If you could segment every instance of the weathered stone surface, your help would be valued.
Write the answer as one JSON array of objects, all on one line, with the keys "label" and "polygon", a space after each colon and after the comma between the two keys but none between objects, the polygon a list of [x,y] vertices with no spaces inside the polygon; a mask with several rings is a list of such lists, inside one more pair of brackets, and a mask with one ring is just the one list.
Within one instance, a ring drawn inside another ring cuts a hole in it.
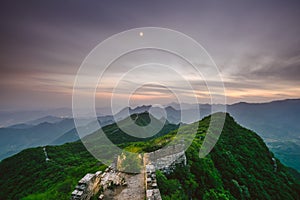
[{"label": "weathered stone surface", "polygon": [[128,199],[133,200],[144,200],[145,198],[145,189],[144,178],[144,174],[142,173],[138,174],[134,174],[128,175],[126,177],[126,181],[128,184],[128,186],[124,189],[117,195],[116,195],[114,199],[119,200],[124,200]]},{"label": "weathered stone surface", "polygon": [[146,199],[149,200],[161,200],[161,197],[160,192],[157,186],[157,182],[155,172],[155,166],[151,164],[147,164],[149,165],[145,165],[145,169],[146,173],[145,172],[145,177],[147,181],[145,182],[146,188]]},{"label": "weathered stone surface", "polygon": [[71,200],[87,200],[98,193],[98,192],[101,187],[103,191],[98,198],[105,200],[124,200],[128,199],[133,200],[142,200],[146,198],[148,200],[160,200],[162,199],[158,188],[155,171],[159,169],[165,173],[169,173],[173,171],[177,164],[181,164],[186,165],[186,158],[184,150],[184,145],[178,144],[150,153],[145,153],[143,157],[143,170],[138,174],[130,174],[121,172],[116,170],[118,159],[117,157],[114,163],[106,169],[104,173],[100,172],[93,174],[86,174],[79,182],[72,194]]},{"label": "weathered stone surface", "polygon": [[101,173],[103,172],[99,171],[94,174],[89,174],[91,173],[86,174],[78,183],[71,195],[71,200],[88,200],[98,192],[100,188]]},{"label": "weathered stone surface", "polygon": [[144,160],[145,164],[152,164],[155,168],[160,170],[168,174],[174,170],[176,166],[176,164],[181,164],[186,165],[186,158],[183,144],[178,144],[176,145],[172,145],[166,148],[155,151],[150,153],[144,154]]}]

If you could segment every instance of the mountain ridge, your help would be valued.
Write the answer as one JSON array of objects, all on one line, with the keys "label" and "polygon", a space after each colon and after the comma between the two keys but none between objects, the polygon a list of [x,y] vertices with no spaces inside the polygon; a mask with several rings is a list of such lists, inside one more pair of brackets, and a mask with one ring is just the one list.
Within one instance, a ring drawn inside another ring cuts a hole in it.
[{"label": "mountain ridge", "polygon": [[[300,99],[289,99],[285,100],[280,100],[267,103],[239,103],[228,105],[227,110],[237,121],[239,123],[246,127],[255,131],[261,136],[276,155],[278,157],[286,164],[300,171],[300,144],[300,125],[299,121],[300,117]],[[10,131],[11,142],[5,142],[5,144],[11,144],[1,151],[2,155],[0,157],[2,159],[19,151],[30,146],[21,144],[14,142],[14,137],[21,131],[16,129],[15,133]],[[69,130],[64,133],[59,137],[52,140],[47,144],[62,144],[66,142],[71,142],[76,140],[77,131],[73,129],[70,134]],[[181,122],[181,117],[182,111],[165,105],[166,112],[168,121],[173,124],[177,124]],[[199,120],[208,115],[211,114],[211,105],[207,104],[195,105],[200,108],[200,114],[198,117]],[[132,108],[127,108],[130,114],[145,111],[149,111],[152,105],[144,105]],[[97,119],[103,122],[99,124],[110,124],[114,122],[114,116],[102,116]],[[189,110],[185,110],[182,112],[186,114],[187,123],[191,122],[196,118],[194,117],[189,117],[189,113],[193,116],[195,108]],[[13,127],[18,129],[29,128],[30,126],[20,124]],[[184,108],[189,109],[189,104],[184,104]],[[128,115],[128,113],[118,119],[120,120]],[[26,144],[28,139],[23,139]],[[291,151],[290,151],[285,147],[290,147]],[[42,145],[46,143],[41,143],[38,145]],[[6,141],[5,139],[1,138],[1,140]],[[177,106],[173,103],[175,107]]]},{"label": "mountain ridge", "polygon": [[[203,142],[210,120],[210,116],[206,117],[198,122],[199,126],[196,136],[193,140],[192,145],[187,149],[186,154],[189,164],[185,167],[178,166],[173,174],[165,175],[158,172],[157,177],[159,187],[164,199],[188,199],[192,198],[215,199],[248,199],[252,198],[263,199],[299,199],[299,188],[295,180],[290,174],[287,168],[276,159],[276,172],[274,166],[273,155],[268,149],[261,138],[254,132],[240,126],[227,113],[225,124],[220,138],[211,153],[203,159],[199,158],[199,150]],[[101,169],[103,170],[105,166],[91,156],[85,149],[81,142],[75,142],[57,146],[47,146],[46,149],[51,161],[45,161],[45,157],[41,147],[25,150],[16,155],[6,159],[0,163],[0,198],[7,199],[22,199],[26,200],[35,199],[70,199],[70,194],[76,183],[85,173],[93,173]],[[172,131],[159,137],[146,141],[123,143],[119,143],[121,147],[133,152],[147,152],[161,147],[175,138],[177,131]],[[182,127],[185,134],[189,134],[189,124]],[[112,130],[108,133],[113,133],[114,129]],[[15,167],[17,162],[19,167]],[[105,147],[106,151],[110,150]]]}]

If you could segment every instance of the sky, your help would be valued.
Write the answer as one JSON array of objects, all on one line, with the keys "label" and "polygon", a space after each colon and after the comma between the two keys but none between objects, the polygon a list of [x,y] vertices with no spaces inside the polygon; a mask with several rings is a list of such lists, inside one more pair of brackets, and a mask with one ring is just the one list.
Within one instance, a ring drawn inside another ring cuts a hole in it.
[{"label": "sky", "polygon": [[[94,47],[112,35],[130,29],[140,27],[162,27],[179,31],[193,38],[205,48],[219,68],[225,87],[227,103],[246,102],[263,102],[281,99],[300,98],[300,2],[291,0],[283,1],[272,0],[236,1],[230,0],[184,1],[170,0],[158,1],[154,0],[148,1],[112,1],[94,0],[88,1],[80,0],[53,0],[49,1],[29,0],[23,1],[3,0],[0,7],[0,90],[1,97],[0,110],[23,110],[67,107],[71,107],[73,86],[77,71],[85,58]],[[148,84],[140,88],[132,98],[133,104],[148,103],[160,103],[165,104],[173,101],[169,92],[161,86]],[[103,93],[100,88],[97,97],[98,106],[108,106],[109,95]],[[121,62],[107,75],[107,80],[111,80],[124,69]],[[172,87],[179,88],[182,83],[174,81]],[[208,96],[202,96],[201,102],[209,102]],[[112,87],[108,81],[102,86],[106,89]],[[166,73],[161,72],[158,77],[165,77]],[[194,80],[194,86],[199,83]],[[122,101],[122,95],[117,97]],[[125,86],[123,92],[127,93]]]}]

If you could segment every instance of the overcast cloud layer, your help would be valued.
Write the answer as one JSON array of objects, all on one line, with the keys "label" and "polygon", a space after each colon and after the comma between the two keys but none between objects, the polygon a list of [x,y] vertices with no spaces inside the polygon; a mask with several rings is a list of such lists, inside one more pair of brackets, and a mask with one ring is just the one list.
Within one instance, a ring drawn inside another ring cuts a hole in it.
[{"label": "overcast cloud layer", "polygon": [[[193,38],[206,48],[220,69],[223,77],[227,93],[228,103],[232,103],[240,101],[257,102],[300,97],[300,1],[278,1],[274,0],[264,1],[213,1],[166,1],[81,1],[75,0],[63,1],[59,0],[43,1],[36,0],[16,1],[1,1],[0,12],[0,76],[1,110],[18,109],[33,109],[59,107],[70,107],[73,82],[77,71],[84,58],[97,44],[113,34],[132,28],[152,26],[169,28],[185,33]],[[151,90],[162,92],[161,87],[147,87],[147,92]],[[173,87],[179,87],[181,83],[177,83]],[[101,103],[101,94],[98,99]]]}]

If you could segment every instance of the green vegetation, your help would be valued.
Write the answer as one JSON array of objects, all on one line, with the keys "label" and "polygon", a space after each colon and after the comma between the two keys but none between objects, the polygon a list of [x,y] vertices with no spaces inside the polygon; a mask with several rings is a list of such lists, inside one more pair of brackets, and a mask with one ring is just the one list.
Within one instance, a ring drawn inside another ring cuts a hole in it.
[{"label": "green vegetation", "polygon": [[300,199],[300,186],[289,173],[289,169],[282,165],[279,160],[276,160],[277,166],[276,172],[272,159],[274,156],[268,149],[261,138],[253,132],[238,125],[233,118],[227,115],[223,131],[220,138],[211,153],[203,159],[199,159],[199,149],[202,142],[200,138],[205,134],[211,117],[207,117],[200,122],[198,132],[196,138],[186,152],[188,162],[188,166],[178,166],[174,172],[167,176],[162,175],[159,171],[157,174],[159,187],[162,193],[163,199],[175,199],[174,194],[186,194],[180,198],[176,197],[176,199],[199,199],[200,196],[204,199]]},{"label": "green vegetation", "polygon": [[140,154],[136,155],[125,151],[125,152],[122,153],[120,157],[120,162],[118,168],[119,170],[129,172],[130,174],[130,172],[134,173],[142,171],[141,170],[143,165],[142,164],[142,158]]},{"label": "green vegetation", "polygon": [[[209,127],[210,117],[207,117],[200,121],[197,133],[186,153],[188,160],[188,166],[178,165],[173,173],[166,175],[157,170],[157,181],[164,200],[175,199],[294,199],[300,199],[299,185],[295,181],[290,172],[297,176],[296,170],[291,170],[282,165],[279,160],[275,160],[277,164],[276,172],[273,163],[273,156],[259,136],[253,132],[238,125],[231,117],[227,114],[223,132],[218,142],[210,154],[203,159],[199,159],[199,150]],[[78,180],[88,173],[93,173],[99,170],[103,170],[107,167],[90,155],[80,141],[59,146],[46,146],[50,161],[46,161],[42,147],[24,150],[20,153],[4,160],[0,164],[0,199],[23,199],[27,200],[38,199],[69,199],[72,191]],[[143,141],[138,141],[134,138],[118,131],[115,124],[105,127],[105,132],[107,136],[122,148],[134,152],[149,152],[160,148],[173,140],[180,140],[183,135],[189,135],[190,125],[183,126],[181,135],[176,135],[175,125],[168,124],[160,134]],[[95,140],[94,133],[85,139],[98,145],[100,141]],[[142,124],[148,124],[147,120],[140,119]]]},{"label": "green vegetation", "polygon": [[69,199],[72,191],[79,179],[89,172],[95,172],[99,170],[104,170],[106,167],[90,155],[85,148],[80,142],[76,142],[59,146],[47,146],[46,148],[50,160],[46,162],[45,156],[42,147],[27,149],[18,154],[2,161],[0,165],[0,199],[24,199],[28,200],[31,199]]},{"label": "green vegetation", "polygon": [[[179,125],[169,124],[171,123],[166,122],[158,133],[153,136],[149,137],[135,137],[127,134],[121,130],[117,124],[112,124],[104,127],[103,130],[107,138],[115,144],[125,144],[129,142],[149,141],[151,139],[157,138],[169,133],[171,131],[178,129]],[[151,119],[150,118],[148,111],[143,113],[130,115],[133,120],[137,118],[136,122],[135,123],[139,126],[145,126],[149,124],[152,118],[154,120],[153,124],[161,125],[163,123],[151,116]],[[88,138],[88,140],[96,141],[100,143],[99,139],[100,139],[99,135],[97,135],[97,131],[95,134],[91,134]],[[131,124],[131,120],[126,119],[117,123],[123,127],[127,126],[127,123]],[[98,138],[94,137],[97,136]]]},{"label": "green vegetation", "polygon": [[[82,143],[79,141],[57,146],[47,146],[46,149],[50,160],[46,162],[45,156],[42,147],[27,149],[13,156],[3,160],[0,164],[0,199],[23,199],[27,200],[42,199],[49,200],[53,199],[58,200],[70,199],[71,193],[78,181],[87,173],[92,173],[103,170],[107,167],[94,158],[86,149]],[[126,134],[115,124],[109,125],[104,128],[105,135],[114,143],[120,145],[121,148],[127,147],[130,149],[135,149],[133,144],[131,148],[128,146],[136,141],[142,141],[159,137],[179,127],[175,125],[167,123],[159,133],[149,138],[137,138]],[[108,146],[101,141],[101,137],[97,137],[98,131],[85,138],[85,139],[95,145],[100,146],[102,151],[110,154]],[[139,117],[138,125],[142,126],[147,124],[149,116],[149,113],[141,113]],[[144,142],[140,142],[139,146]]]}]

